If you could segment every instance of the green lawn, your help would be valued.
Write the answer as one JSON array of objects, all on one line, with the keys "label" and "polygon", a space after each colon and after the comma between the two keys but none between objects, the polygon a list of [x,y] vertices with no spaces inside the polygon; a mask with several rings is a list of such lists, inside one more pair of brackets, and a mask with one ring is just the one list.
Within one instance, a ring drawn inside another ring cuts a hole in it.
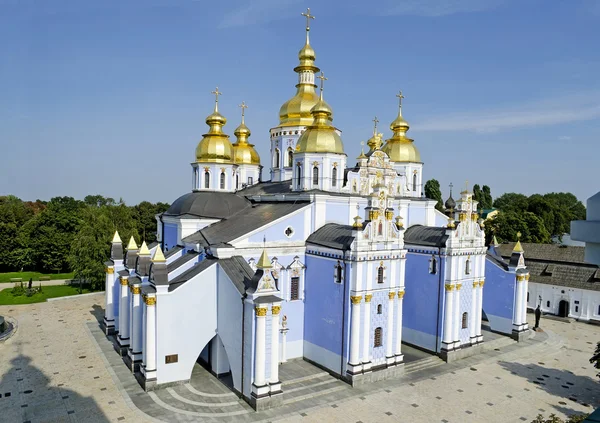
[{"label": "green lawn", "polygon": [[[10,287],[0,291],[0,305],[28,304],[47,301],[46,299],[51,298],[75,295],[79,294],[79,290],[78,286],[62,285],[56,286],[42,286],[42,293],[37,293],[29,297],[24,295],[18,296],[13,296]],[[84,288],[81,293],[87,293],[91,291],[88,289]]]},{"label": "green lawn", "polygon": [[45,274],[38,272],[10,272],[6,273],[0,273],[0,283],[10,282],[10,278],[22,278],[23,282],[28,282],[30,278],[33,278],[33,281],[39,281],[40,276],[49,276],[51,280],[64,280],[73,279],[74,273]]}]

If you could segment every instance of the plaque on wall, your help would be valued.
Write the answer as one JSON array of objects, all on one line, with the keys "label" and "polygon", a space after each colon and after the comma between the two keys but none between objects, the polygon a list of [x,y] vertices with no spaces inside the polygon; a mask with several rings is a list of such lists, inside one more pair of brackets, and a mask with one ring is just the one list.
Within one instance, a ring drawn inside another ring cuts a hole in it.
[{"label": "plaque on wall", "polygon": [[178,361],[178,354],[171,354],[173,355],[169,355],[165,356],[165,363],[168,364],[177,363]]}]

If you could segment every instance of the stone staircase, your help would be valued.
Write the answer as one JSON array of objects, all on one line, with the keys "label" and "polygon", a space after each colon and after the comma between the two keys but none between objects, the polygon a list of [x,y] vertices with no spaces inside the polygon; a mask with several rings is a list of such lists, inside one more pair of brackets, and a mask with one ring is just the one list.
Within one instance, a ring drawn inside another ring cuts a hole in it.
[{"label": "stone staircase", "polygon": [[445,364],[443,360],[436,356],[433,355],[429,357],[417,360],[404,364],[404,374],[408,374],[417,372]]},{"label": "stone staircase", "polygon": [[328,373],[323,371],[320,372],[282,382],[283,398],[283,402],[285,405],[308,399],[317,397],[321,398],[329,394],[343,390],[352,389],[349,385],[333,377]]}]

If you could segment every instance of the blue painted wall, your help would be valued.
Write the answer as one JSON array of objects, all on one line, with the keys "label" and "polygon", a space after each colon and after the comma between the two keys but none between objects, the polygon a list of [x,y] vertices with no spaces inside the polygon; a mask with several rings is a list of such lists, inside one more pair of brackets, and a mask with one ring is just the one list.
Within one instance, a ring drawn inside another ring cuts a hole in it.
[{"label": "blue painted wall", "polygon": [[166,251],[177,245],[177,240],[178,228],[176,224],[168,223],[164,223],[164,236],[163,245]]},{"label": "blue painted wall", "polygon": [[407,253],[405,276],[405,293],[403,307],[403,341],[434,352],[438,352],[442,333],[443,306],[444,297],[443,293],[444,283],[445,256],[438,257],[438,274],[429,274],[429,260],[432,254]]},{"label": "blue painted wall", "polygon": [[[304,210],[294,215],[286,218],[277,223],[273,224],[261,231],[254,234],[248,238],[248,242],[258,243],[262,243],[264,238],[266,238],[267,242],[286,241],[304,241]],[[288,227],[292,227],[293,233],[291,237],[286,236],[285,232]]]},{"label": "blue painted wall", "polygon": [[[332,222],[342,224],[348,225],[348,206],[341,204],[327,204],[326,209],[326,217],[325,221],[328,223]],[[364,214],[360,215],[364,217]]]},{"label": "blue painted wall", "polygon": [[[336,261],[316,256],[306,255],[306,266],[304,316],[304,340],[325,350],[324,354],[306,357],[328,368],[336,373],[340,372],[343,338],[342,332],[343,318],[344,292],[344,283],[338,284],[333,281],[333,267]],[[332,355],[326,352],[332,353],[340,358],[340,363],[335,363]]]},{"label": "blue painted wall", "polygon": [[485,283],[483,291],[483,309],[490,323],[491,329],[497,331],[508,334],[512,333],[512,320],[514,308],[516,279],[515,274],[505,270],[494,262],[486,258],[485,273]]}]

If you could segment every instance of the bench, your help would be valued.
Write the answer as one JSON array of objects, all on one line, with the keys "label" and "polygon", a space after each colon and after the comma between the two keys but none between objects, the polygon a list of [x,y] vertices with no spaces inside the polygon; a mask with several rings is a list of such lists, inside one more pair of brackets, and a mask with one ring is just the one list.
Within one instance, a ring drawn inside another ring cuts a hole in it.
[{"label": "bench", "polygon": [[39,279],[39,281],[50,281],[51,279],[51,277],[49,276],[40,276]]},{"label": "bench", "polygon": [[22,282],[22,278],[10,278],[10,282],[17,283]]}]

